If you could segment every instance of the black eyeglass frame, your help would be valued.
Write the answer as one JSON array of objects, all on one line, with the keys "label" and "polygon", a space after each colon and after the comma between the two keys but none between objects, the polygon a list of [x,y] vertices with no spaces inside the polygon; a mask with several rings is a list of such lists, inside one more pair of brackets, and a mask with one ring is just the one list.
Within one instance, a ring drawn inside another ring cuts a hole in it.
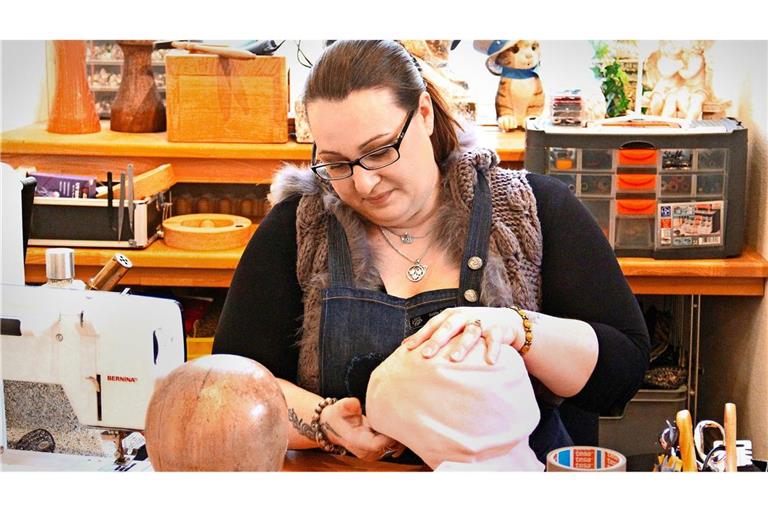
[{"label": "black eyeglass frame", "polygon": [[[332,181],[350,178],[353,174],[355,166],[359,166],[366,170],[378,170],[393,164],[400,159],[400,153],[399,148],[404,138],[413,116],[417,109],[412,109],[408,115],[402,129],[394,142],[389,144],[384,145],[367,152],[353,161],[341,161],[324,164],[316,164],[316,154],[317,148],[315,143],[313,143],[310,167],[315,174],[321,179],[325,181]],[[377,167],[370,167],[362,163],[362,160],[373,154],[389,148],[394,148],[397,154],[397,158],[391,162]],[[320,169],[324,167],[342,165],[349,166],[349,174],[342,177],[326,178],[320,174]]]}]

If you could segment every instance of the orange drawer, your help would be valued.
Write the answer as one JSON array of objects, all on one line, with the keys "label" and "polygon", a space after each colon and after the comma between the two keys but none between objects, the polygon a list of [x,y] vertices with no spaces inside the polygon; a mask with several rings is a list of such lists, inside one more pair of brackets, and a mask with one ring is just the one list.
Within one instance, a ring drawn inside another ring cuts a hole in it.
[{"label": "orange drawer", "polygon": [[651,191],[655,190],[656,182],[656,175],[640,174],[626,174],[617,176],[617,190],[622,191]]},{"label": "orange drawer", "polygon": [[619,153],[618,158],[619,165],[638,166],[656,166],[658,155],[658,151],[654,149],[622,149],[617,152]]},{"label": "orange drawer", "polygon": [[654,215],[656,212],[656,200],[638,199],[623,199],[616,201],[616,210],[618,215]]}]

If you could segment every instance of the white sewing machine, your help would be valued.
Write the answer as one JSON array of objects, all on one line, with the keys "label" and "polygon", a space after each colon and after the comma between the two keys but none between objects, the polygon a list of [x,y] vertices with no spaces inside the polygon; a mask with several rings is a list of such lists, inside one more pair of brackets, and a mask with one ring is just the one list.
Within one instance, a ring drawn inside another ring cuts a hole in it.
[{"label": "white sewing machine", "polygon": [[132,461],[122,453],[122,437],[131,432],[143,430],[147,408],[157,380],[185,362],[186,355],[181,309],[177,302],[172,300],[97,291],[84,291],[4,284],[0,288],[2,300],[2,335],[0,339],[0,377],[9,380],[61,384],[81,425],[116,432],[117,459],[14,450],[3,447],[0,457],[0,467],[10,470],[145,470],[150,468],[149,461]]}]

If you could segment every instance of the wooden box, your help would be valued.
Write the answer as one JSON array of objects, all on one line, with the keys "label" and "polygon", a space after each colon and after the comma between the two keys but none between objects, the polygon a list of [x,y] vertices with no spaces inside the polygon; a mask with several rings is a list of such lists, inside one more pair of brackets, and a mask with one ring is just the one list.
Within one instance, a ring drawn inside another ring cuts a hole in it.
[{"label": "wooden box", "polygon": [[249,60],[230,59],[213,55],[193,54],[174,55],[170,54],[165,57],[166,73],[167,140],[175,142],[283,143],[288,141],[289,84],[285,56],[262,56]]},{"label": "wooden box", "polygon": [[164,164],[156,168],[137,174],[134,181],[133,226],[129,212],[130,203],[126,198],[123,204],[122,229],[118,229],[120,202],[120,185],[113,185],[113,199],[109,200],[106,190],[91,198],[34,197],[29,239],[29,246],[78,247],[95,247],[133,249],[141,249],[147,247],[156,239],[163,220],[171,205],[170,189],[176,181],[171,164]]}]

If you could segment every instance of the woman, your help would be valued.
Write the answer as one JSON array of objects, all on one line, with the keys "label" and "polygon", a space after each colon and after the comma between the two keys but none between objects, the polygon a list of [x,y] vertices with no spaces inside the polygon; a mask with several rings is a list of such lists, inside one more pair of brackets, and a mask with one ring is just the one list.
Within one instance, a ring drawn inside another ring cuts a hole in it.
[{"label": "woman", "polygon": [[464,136],[437,89],[424,79],[413,59],[399,44],[389,41],[339,41],[328,47],[309,75],[303,99],[314,140],[312,170],[285,169],[276,175],[272,188],[273,207],[246,248],[234,277],[216,334],[214,352],[239,354],[260,361],[277,376],[287,399],[292,426],[290,449],[322,447],[330,451],[346,450],[369,461],[402,449],[396,442],[370,429],[362,408],[368,376],[378,363],[402,343],[427,358],[450,351],[452,360],[460,361],[472,350],[484,350],[487,364],[493,364],[501,345],[509,345],[521,352],[537,393],[542,419],[529,441],[540,461],[552,449],[572,443],[556,409],[564,397],[577,407],[594,412],[624,404],[635,394],[648,363],[649,338],[642,316],[606,239],[592,217],[563,184],[549,177],[499,169],[496,153],[483,148],[460,148],[459,135]]}]

